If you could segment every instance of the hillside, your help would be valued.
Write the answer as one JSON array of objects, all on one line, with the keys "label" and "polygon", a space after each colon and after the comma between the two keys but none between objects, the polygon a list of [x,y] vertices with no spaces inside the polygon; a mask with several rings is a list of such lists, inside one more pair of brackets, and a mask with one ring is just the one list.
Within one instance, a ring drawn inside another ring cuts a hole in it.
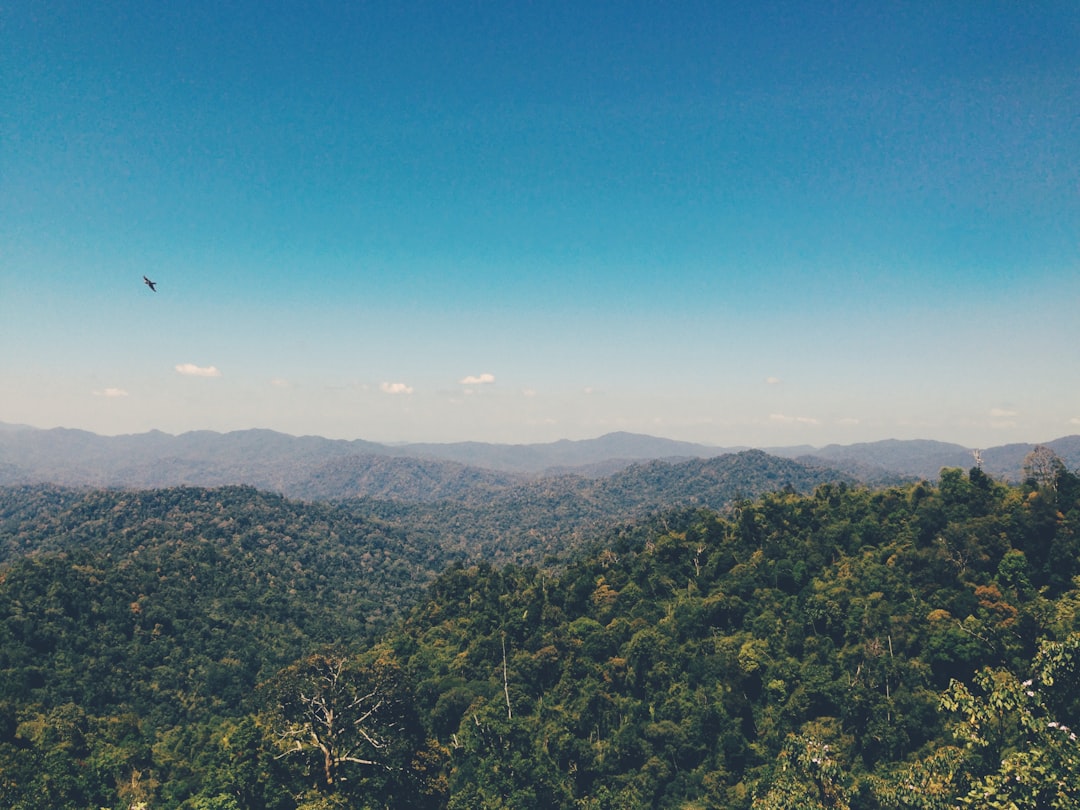
[{"label": "hillside", "polygon": [[[591,536],[590,551],[558,567],[475,565],[414,530],[366,515],[361,503],[299,503],[248,488],[78,492],[47,487],[0,490],[0,804],[11,809],[157,806],[187,810],[314,810],[327,807],[490,808],[942,808],[995,791],[1005,806],[1075,806],[1080,749],[1069,729],[1080,726],[1080,478],[1062,470],[1042,487],[1009,487],[978,472],[947,471],[938,487],[920,483],[875,490],[828,482],[803,495],[787,477],[805,468],[745,453],[683,471],[683,487],[697,479],[720,481],[751,461],[775,491],[724,511],[696,510],[671,523],[630,521]],[[626,498],[639,487],[662,493],[673,464],[633,469],[608,497]],[[389,621],[406,604],[414,605],[403,624]],[[416,586],[434,580],[425,597]]]},{"label": "hillside", "polygon": [[675,463],[657,461],[636,464],[606,478],[590,479],[569,475],[531,480],[496,492],[482,487],[464,493],[462,498],[410,504],[397,499],[362,499],[342,505],[372,515],[440,545],[496,563],[539,563],[548,555],[561,556],[588,540],[619,525],[639,521],[651,515],[699,509],[727,510],[734,501],[784,489],[805,493],[826,482],[855,483],[853,478],[826,468],[810,466],[753,450],[709,459],[698,459]]},{"label": "hillside", "polygon": [[[81,808],[131,806],[139,796],[136,785],[143,777],[165,807],[176,807],[192,783],[201,784],[205,775],[190,746],[208,745],[209,737],[256,711],[256,687],[293,661],[323,646],[368,643],[420,597],[424,586],[459,556],[421,543],[378,521],[324,505],[299,503],[249,488],[178,488],[148,491],[81,491],[39,487],[0,489],[0,807]],[[62,765],[47,768],[23,755],[41,743],[64,748]]]},{"label": "hillside", "polygon": [[331,460],[284,488],[290,497],[311,500],[336,500],[353,497],[365,497],[410,502],[423,502],[485,498],[528,480],[526,476],[470,466],[453,461],[445,461],[427,458],[393,457],[377,455],[350,455]]},{"label": "hillside", "polygon": [[[526,562],[573,551],[584,539],[621,522],[636,521],[651,514],[699,508],[724,509],[736,500],[785,489],[807,493],[823,482],[852,482],[842,474],[753,451],[681,463],[649,462],[599,480],[568,476],[523,481],[447,462],[384,460],[356,465],[348,457],[333,468],[339,477],[327,485],[331,491],[377,491],[385,497],[345,498],[335,503],[310,503],[310,512],[340,535],[351,521],[361,527],[376,519],[381,532],[391,532],[404,543],[394,553],[413,563],[417,555],[453,553],[463,559]],[[221,531],[204,510],[207,499],[223,498],[244,512],[256,511],[258,526],[287,526],[306,509],[305,504],[248,487],[203,488],[186,487],[157,490],[88,491],[52,486],[0,487],[0,561],[11,556],[74,546],[89,548],[116,533],[149,532],[155,527],[166,535],[202,532],[203,537],[216,537]],[[147,513],[156,515],[156,523],[139,523]],[[242,525],[249,526],[255,518],[245,517]],[[317,490],[307,494],[318,502]]]},{"label": "hillside", "polygon": [[[1010,490],[977,473],[968,477],[954,469],[937,489],[922,484],[873,492],[825,486],[810,497],[778,493],[741,506],[729,519],[707,514],[690,526],[646,537],[625,535],[555,578],[545,571],[479,567],[446,573],[399,633],[386,640],[413,672],[420,709],[434,735],[447,746],[449,807],[945,808],[970,795],[978,807],[991,790],[1004,807],[1075,806],[1080,786],[1071,776],[1080,761],[1080,746],[1069,730],[1080,724],[1080,479],[1062,475],[1054,490]],[[971,679],[984,667],[996,668],[974,684]]]},{"label": "hillside", "polygon": [[[174,807],[204,782],[202,769],[182,747],[191,738],[213,750],[213,736],[259,711],[256,687],[289,664],[324,648],[367,644],[421,598],[423,587],[456,561],[539,561],[548,554],[566,555],[642,515],[683,507],[726,506],[735,498],[783,488],[807,490],[834,474],[758,453],[747,453],[704,462],[642,464],[602,483],[572,476],[522,484],[489,498],[478,483],[467,501],[401,503],[351,500],[337,504],[301,503],[248,487],[86,490],[49,486],[0,487],[0,774],[0,803],[11,808],[33,805],[44,792],[50,807],[109,806],[117,796],[131,796],[140,778],[165,806]],[[43,787],[19,752],[53,744],[45,729],[73,724],[77,742]],[[89,766],[97,782],[74,775]]]},{"label": "hillside", "polygon": [[[340,610],[335,623],[345,622],[350,636],[379,624],[416,599],[425,582],[458,556],[438,546],[416,542],[406,531],[370,517],[329,505],[298,502],[248,487],[197,488],[187,487],[158,490],[77,490],[53,487],[0,487],[0,563],[31,566],[48,557],[68,558],[73,570],[84,563],[112,576],[117,567],[133,577],[134,585],[149,595],[168,579],[158,565],[178,569],[172,575],[195,605],[228,592],[249,606],[284,590],[303,591],[309,606]],[[261,568],[264,579],[248,580],[251,567]],[[139,594],[125,587],[120,591],[134,598]],[[238,598],[236,590],[251,592]]]}]

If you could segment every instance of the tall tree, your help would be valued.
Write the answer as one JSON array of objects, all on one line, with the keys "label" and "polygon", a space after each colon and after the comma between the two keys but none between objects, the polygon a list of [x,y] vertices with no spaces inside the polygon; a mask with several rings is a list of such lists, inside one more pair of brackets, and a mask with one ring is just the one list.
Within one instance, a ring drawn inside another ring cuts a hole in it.
[{"label": "tall tree", "polygon": [[[410,765],[422,745],[422,736],[413,706],[413,698],[404,674],[393,660],[383,657],[368,663],[338,652],[313,654],[283,669],[269,686],[271,699],[270,720],[279,750],[278,759],[293,758],[302,761],[305,776],[316,779],[321,792],[363,792],[378,801],[408,786]],[[396,806],[408,806],[402,800]]]},{"label": "tall tree", "polygon": [[1064,462],[1052,449],[1044,445],[1038,445],[1024,458],[1023,467],[1025,479],[1032,480],[1040,487],[1055,488],[1058,477],[1065,471]]}]

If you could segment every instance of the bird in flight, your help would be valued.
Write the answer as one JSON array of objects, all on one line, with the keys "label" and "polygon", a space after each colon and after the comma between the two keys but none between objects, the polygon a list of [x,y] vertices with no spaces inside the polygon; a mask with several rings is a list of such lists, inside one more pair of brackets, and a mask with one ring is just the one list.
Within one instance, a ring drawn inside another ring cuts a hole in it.
[{"label": "bird in flight", "polygon": [[144,275],[143,278],[144,282],[152,291],[156,292],[156,283]]}]

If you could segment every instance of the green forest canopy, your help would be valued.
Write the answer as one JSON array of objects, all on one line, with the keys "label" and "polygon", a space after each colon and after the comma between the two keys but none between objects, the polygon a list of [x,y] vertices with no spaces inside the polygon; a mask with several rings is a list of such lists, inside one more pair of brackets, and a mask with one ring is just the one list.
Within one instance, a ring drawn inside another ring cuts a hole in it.
[{"label": "green forest canopy", "polygon": [[[686,512],[595,536],[592,547],[565,564],[493,566],[414,538],[405,522],[365,518],[354,508],[301,504],[244,488],[81,494],[41,488],[5,494],[0,579],[0,804],[7,807],[216,808],[413,807],[482,808],[1075,807],[1080,800],[1080,547],[1080,478],[1059,467],[1014,488],[974,470],[944,469],[938,486],[922,483],[876,490],[826,483],[807,495],[784,491],[738,502],[731,510]],[[414,583],[436,579],[421,597]]]}]

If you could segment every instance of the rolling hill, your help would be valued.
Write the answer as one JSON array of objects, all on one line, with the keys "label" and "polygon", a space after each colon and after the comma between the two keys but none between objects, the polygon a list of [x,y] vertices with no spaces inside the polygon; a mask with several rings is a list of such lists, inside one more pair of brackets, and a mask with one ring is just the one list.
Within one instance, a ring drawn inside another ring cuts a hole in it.
[{"label": "rolling hill", "polygon": [[[466,443],[388,445],[359,440],[335,440],[312,436],[296,437],[268,430],[247,430],[224,433],[197,431],[175,436],[156,431],[140,434],[108,437],[77,430],[36,428],[0,424],[0,484],[50,483],[71,486],[140,488],[247,485],[297,498],[391,497],[422,501],[459,497],[474,487],[488,494],[517,486],[525,480],[569,474],[598,481],[642,462],[663,461],[670,463],[716,458],[746,449],[714,447],[628,433],[614,433],[589,440],[513,445]],[[942,467],[970,468],[975,463],[972,450],[956,444],[914,440],[889,440],[844,446],[765,448],[769,454],[844,471],[855,479],[877,484],[917,478],[935,480]],[[1008,482],[1021,480],[1025,456],[1035,447],[1032,443],[982,449],[983,470]],[[1080,435],[1045,442],[1072,470],[1080,466]]]}]

